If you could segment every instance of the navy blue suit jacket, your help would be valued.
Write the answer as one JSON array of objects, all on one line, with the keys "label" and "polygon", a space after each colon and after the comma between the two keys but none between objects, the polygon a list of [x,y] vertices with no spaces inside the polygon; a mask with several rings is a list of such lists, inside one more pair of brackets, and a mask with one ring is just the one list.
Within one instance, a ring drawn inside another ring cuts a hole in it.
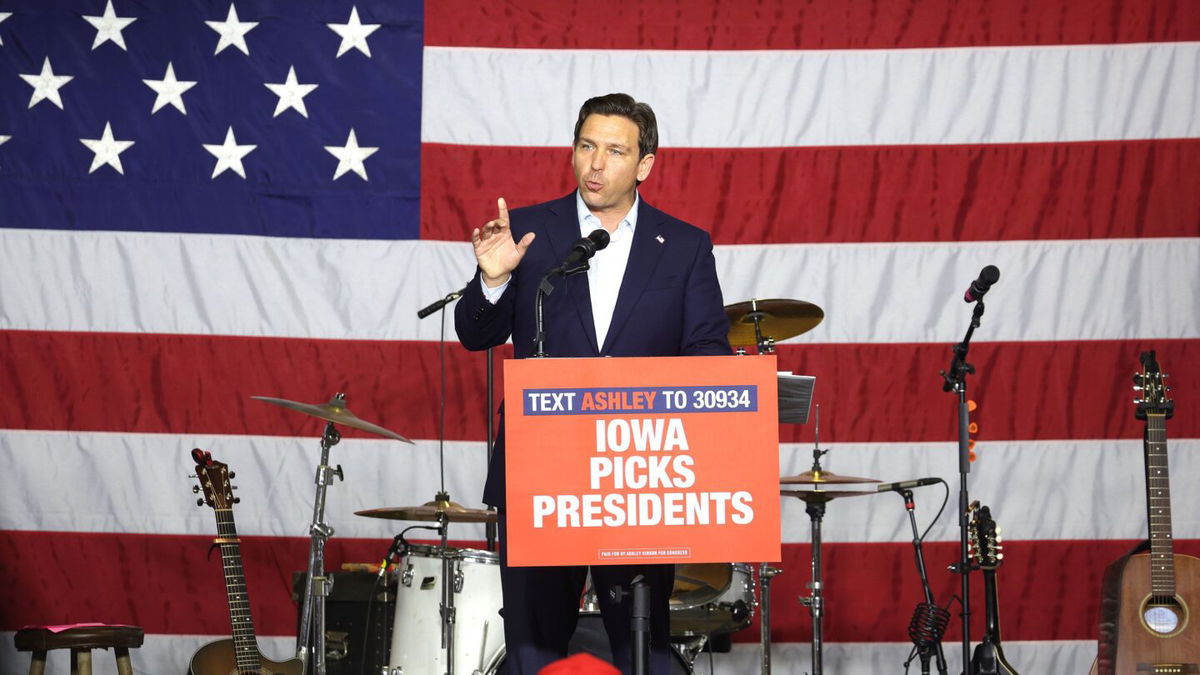
[{"label": "navy blue suit jacket", "polygon": [[[716,271],[711,239],[706,232],[668,215],[639,199],[638,215],[632,247],[605,344],[597,344],[587,274],[555,279],[555,290],[543,303],[546,353],[554,357],[729,355],[728,324]],[[516,358],[526,358],[534,352],[534,303],[536,288],[545,272],[561,264],[580,235],[575,192],[559,199],[509,212],[513,239],[518,241],[529,231],[537,235],[495,306],[482,295],[479,270],[455,308],[455,327],[462,345],[474,351],[500,345],[512,336]],[[505,503],[503,426],[490,464],[483,502],[498,507]]]}]

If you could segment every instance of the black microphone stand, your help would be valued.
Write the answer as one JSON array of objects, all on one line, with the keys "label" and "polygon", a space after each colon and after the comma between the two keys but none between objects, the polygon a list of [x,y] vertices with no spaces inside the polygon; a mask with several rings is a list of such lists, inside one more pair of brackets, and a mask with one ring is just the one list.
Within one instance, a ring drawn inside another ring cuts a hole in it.
[{"label": "black microphone stand", "polygon": [[586,260],[579,264],[569,268],[564,265],[552,269],[545,273],[540,281],[535,294],[534,316],[535,320],[535,347],[532,358],[545,358],[549,356],[545,349],[545,337],[543,313],[544,298],[550,295],[554,291],[554,286],[551,280],[555,276],[560,276],[564,278],[589,270],[591,266]]},{"label": "black microphone stand", "polygon": [[922,547],[922,541],[915,519],[913,494],[910,489],[904,489],[900,493],[904,500],[913,534],[913,542],[915,561],[922,587],[925,602],[918,605],[909,628],[909,634],[916,646],[916,652],[920,659],[922,675],[929,675],[930,659],[935,654],[939,675],[947,675],[947,666],[941,641],[942,636],[950,615],[938,606],[934,600],[928,578]]},{"label": "black microphone stand", "polygon": [[971,659],[969,624],[970,608],[970,584],[969,575],[971,567],[968,555],[969,524],[968,515],[968,475],[970,471],[969,446],[969,413],[966,392],[966,375],[975,373],[975,367],[966,361],[970,341],[974,331],[980,324],[985,307],[981,298],[975,304],[971,321],[963,341],[953,347],[954,355],[948,371],[940,371],[944,379],[943,391],[953,391],[958,399],[958,433],[960,482],[958,515],[960,528],[960,560],[951,567],[952,571],[961,575],[961,610],[963,666],[963,674],[968,672]]}]

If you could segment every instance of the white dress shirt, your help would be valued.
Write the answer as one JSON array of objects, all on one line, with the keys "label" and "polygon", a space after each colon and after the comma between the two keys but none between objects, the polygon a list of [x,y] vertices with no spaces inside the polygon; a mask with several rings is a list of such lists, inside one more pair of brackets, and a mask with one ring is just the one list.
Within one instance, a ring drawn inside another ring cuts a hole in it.
[{"label": "white dress shirt", "polygon": [[[608,332],[624,275],[627,265],[637,221],[637,215],[640,198],[635,192],[635,201],[614,232],[611,232],[608,246],[594,255],[590,262],[590,268],[587,272],[594,325],[598,346],[602,348]],[[594,230],[604,228],[599,219],[591,213],[577,190],[576,199],[580,236],[585,237]],[[485,298],[494,305],[499,300],[508,284],[508,280],[494,288],[490,288],[480,279]]]}]

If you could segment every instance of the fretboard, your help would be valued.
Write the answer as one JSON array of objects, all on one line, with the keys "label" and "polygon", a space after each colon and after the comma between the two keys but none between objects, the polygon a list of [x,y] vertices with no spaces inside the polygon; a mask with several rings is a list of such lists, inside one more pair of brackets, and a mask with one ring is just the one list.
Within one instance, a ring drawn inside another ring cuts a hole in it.
[{"label": "fretboard", "polygon": [[1171,507],[1165,417],[1164,413],[1147,413],[1146,418],[1145,448],[1149,531],[1151,546],[1151,589],[1153,595],[1172,597],[1176,594],[1171,519]]},{"label": "fretboard", "polygon": [[239,542],[231,509],[215,508],[218,531],[218,542],[221,551],[238,673],[258,673],[262,667],[253,626]]}]

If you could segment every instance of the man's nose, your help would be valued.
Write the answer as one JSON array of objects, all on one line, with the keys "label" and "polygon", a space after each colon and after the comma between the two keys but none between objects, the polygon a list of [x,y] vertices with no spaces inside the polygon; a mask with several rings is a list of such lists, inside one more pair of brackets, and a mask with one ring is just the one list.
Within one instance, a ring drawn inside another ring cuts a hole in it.
[{"label": "man's nose", "polygon": [[603,170],[605,163],[605,156],[603,152],[598,151],[593,153],[591,160],[591,167],[595,170]]}]

